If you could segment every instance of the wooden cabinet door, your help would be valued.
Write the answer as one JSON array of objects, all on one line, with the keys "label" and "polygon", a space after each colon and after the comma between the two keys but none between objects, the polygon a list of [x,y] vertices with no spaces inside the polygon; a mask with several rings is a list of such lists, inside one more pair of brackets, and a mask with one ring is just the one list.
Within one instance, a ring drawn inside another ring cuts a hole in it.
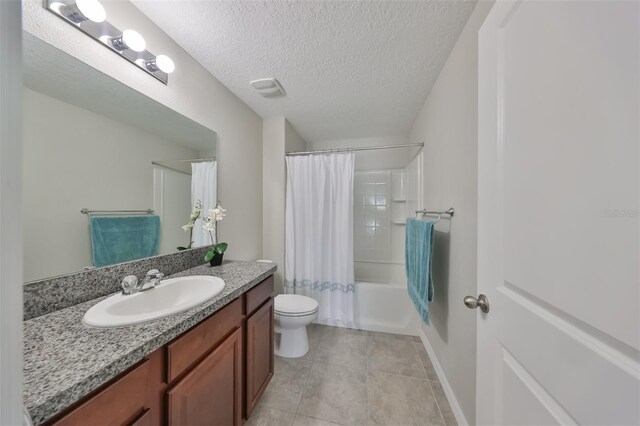
[{"label": "wooden cabinet door", "polygon": [[212,352],[171,389],[167,393],[168,419],[169,425],[225,425],[241,425],[242,391],[242,329],[237,329]]},{"label": "wooden cabinet door", "polygon": [[246,365],[247,382],[246,391],[246,416],[249,418],[272,377],[274,372],[274,303],[272,298],[253,314],[253,315],[247,319],[246,328],[247,332]]}]

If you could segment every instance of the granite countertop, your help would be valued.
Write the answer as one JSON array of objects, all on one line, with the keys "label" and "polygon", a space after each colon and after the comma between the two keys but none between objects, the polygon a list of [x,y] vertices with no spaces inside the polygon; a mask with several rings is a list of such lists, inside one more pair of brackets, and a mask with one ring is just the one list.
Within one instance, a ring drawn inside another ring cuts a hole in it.
[{"label": "granite countertop", "polygon": [[82,316],[92,305],[109,296],[102,297],[28,320],[24,322],[24,403],[35,424],[40,424],[127,369],[151,353],[221,308],[275,272],[277,266],[272,263],[229,261],[218,267],[201,265],[170,276],[208,275],[221,277],[226,283],[224,290],[216,297],[195,308],[145,324],[109,329],[88,328],[82,324]]}]

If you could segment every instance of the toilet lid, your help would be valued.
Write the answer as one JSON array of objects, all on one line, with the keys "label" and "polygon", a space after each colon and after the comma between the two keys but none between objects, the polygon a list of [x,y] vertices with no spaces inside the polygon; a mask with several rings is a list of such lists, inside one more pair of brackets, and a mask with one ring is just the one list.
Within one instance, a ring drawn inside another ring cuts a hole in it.
[{"label": "toilet lid", "polygon": [[297,315],[312,312],[318,309],[318,302],[312,298],[300,295],[288,294],[280,294],[275,297],[275,303],[274,310],[280,314],[289,315]]}]

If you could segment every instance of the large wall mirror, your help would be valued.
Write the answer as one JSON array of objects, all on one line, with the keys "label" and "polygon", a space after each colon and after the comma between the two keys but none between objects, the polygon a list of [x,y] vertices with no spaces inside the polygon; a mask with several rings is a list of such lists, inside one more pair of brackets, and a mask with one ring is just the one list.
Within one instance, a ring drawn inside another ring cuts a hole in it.
[{"label": "large wall mirror", "polygon": [[[161,254],[168,254],[190,245],[190,232],[182,229],[188,222],[194,200],[201,199],[205,209],[214,207],[216,198],[216,133],[200,125],[25,32],[24,40],[23,166],[24,278],[26,282]],[[193,248],[210,243],[197,223],[193,230]],[[152,78],[142,72],[139,78]]]}]

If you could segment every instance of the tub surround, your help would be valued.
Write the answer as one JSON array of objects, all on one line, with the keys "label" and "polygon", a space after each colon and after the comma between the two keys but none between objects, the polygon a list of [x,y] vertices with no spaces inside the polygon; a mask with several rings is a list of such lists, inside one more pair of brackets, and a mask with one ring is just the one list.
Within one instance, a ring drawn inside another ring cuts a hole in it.
[{"label": "tub surround", "polygon": [[[82,316],[92,305],[103,299],[106,295],[52,312],[34,304],[38,308],[49,313],[31,318],[24,323],[24,403],[35,424],[42,423],[129,368],[156,350],[240,296],[275,272],[276,264],[240,261],[229,261],[218,267],[201,265],[173,274],[172,277],[195,275],[209,275],[221,277],[226,283],[225,289],[219,295],[196,308],[145,324],[112,329],[91,329],[82,324]],[[83,287],[90,287],[78,277],[74,291],[83,292]],[[139,265],[139,270],[151,265],[162,270],[162,266],[151,257],[149,265]],[[108,283],[100,290],[113,292],[118,290]],[[106,274],[119,274],[117,284],[124,274],[121,269]],[[57,303],[63,304],[72,297],[64,296]],[[63,284],[51,284],[50,291]],[[171,266],[165,265],[165,271]],[[94,277],[95,282],[101,281]]]},{"label": "tub surround", "polygon": [[26,283],[23,290],[24,304],[24,320],[27,320],[120,291],[121,279],[128,275],[135,275],[140,279],[144,277],[148,270],[157,269],[168,276],[194,267],[203,263],[204,257],[210,246],[206,246],[190,250],[147,258],[100,268],[87,270],[69,274]]}]

